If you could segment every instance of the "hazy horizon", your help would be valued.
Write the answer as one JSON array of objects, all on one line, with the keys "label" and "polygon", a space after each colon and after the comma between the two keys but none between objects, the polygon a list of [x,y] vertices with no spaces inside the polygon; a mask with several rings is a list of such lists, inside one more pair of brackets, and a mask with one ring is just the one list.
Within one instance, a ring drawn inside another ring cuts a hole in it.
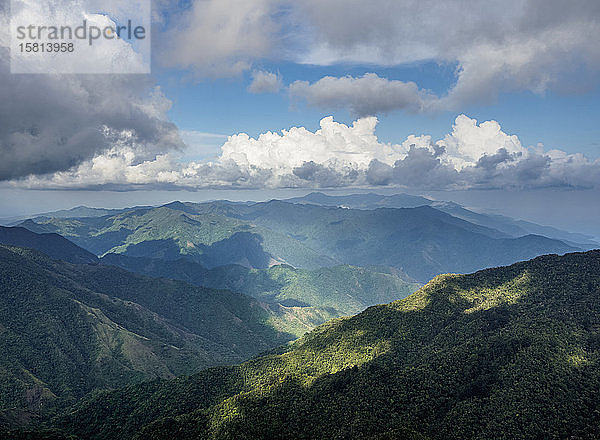
[{"label": "hazy horizon", "polygon": [[[477,212],[502,215],[589,236],[600,241],[600,232],[596,219],[600,217],[600,191],[592,190],[585,191],[543,190],[510,192],[494,190],[480,191],[400,191],[394,188],[363,188],[323,189],[297,188],[295,189],[249,190],[152,191],[133,191],[122,192],[100,191],[60,191],[12,190],[8,193],[0,190],[3,200],[11,200],[13,203],[0,206],[0,221],[18,217],[27,217],[39,214],[82,206],[95,208],[119,209],[145,205],[152,206],[163,205],[174,201],[189,202],[202,202],[215,200],[246,201],[260,202],[275,199],[284,199],[303,196],[313,192],[320,192],[332,195],[343,195],[364,193],[417,195],[440,201],[452,201]],[[557,211],[556,206],[562,207]]]}]

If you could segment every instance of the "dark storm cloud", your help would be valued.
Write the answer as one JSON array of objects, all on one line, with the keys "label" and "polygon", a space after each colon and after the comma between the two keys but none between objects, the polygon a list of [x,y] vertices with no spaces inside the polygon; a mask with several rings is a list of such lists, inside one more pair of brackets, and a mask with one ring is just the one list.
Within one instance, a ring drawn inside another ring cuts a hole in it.
[{"label": "dark storm cloud", "polygon": [[0,48],[0,153],[0,180],[17,179],[32,174],[41,174],[66,170],[106,150],[119,141],[131,144],[141,160],[163,150],[178,148],[182,145],[175,126],[166,120],[165,115],[169,103],[159,91],[155,90],[149,77],[134,75],[12,75],[9,70],[7,48]]}]

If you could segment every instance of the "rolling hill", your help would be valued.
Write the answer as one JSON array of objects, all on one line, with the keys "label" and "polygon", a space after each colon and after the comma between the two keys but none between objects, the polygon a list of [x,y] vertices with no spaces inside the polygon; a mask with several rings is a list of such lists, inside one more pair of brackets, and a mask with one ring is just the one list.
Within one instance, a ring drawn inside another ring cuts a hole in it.
[{"label": "rolling hill", "polygon": [[325,439],[501,439],[562,438],[591,439],[600,437],[600,303],[600,250],[562,256],[550,255],[505,267],[485,270],[469,275],[440,275],[407,299],[371,308],[354,317],[334,320],[318,328],[290,346],[235,367],[209,369],[192,376],[168,381],[156,381],[92,395],[55,420],[53,427],[86,439],[234,439]]},{"label": "rolling hill", "polygon": [[191,212],[184,204],[174,203],[168,205],[151,209],[136,209],[113,216],[90,218],[60,218],[28,220],[20,225],[37,233],[54,232],[68,238],[78,245],[99,256],[109,253],[120,253],[135,257],[146,257],[173,260],[184,256],[208,268],[229,264],[238,264],[259,268],[266,268],[278,262],[272,254],[281,254],[292,260],[294,265],[312,268],[335,264],[334,260],[316,252],[289,236],[260,228],[242,220],[209,212],[198,215]]},{"label": "rolling hill", "polygon": [[298,337],[331,318],[358,313],[371,305],[387,302],[405,297],[420,286],[416,283],[407,281],[384,268],[370,269],[347,266],[338,266],[311,271],[280,265],[267,269],[252,269],[237,265],[228,265],[207,269],[190,259],[167,260],[133,257],[122,254],[109,253],[100,259],[55,233],[36,234],[24,228],[0,228],[0,242],[5,241],[10,244],[26,246],[48,253],[52,253],[54,257],[69,261],[118,266],[126,270],[151,276],[183,281],[202,287],[230,290],[257,298],[272,315],[271,323],[280,331],[286,332]]},{"label": "rolling hill", "polygon": [[418,281],[425,282],[438,274],[447,272],[466,273],[484,268],[508,264],[548,253],[562,253],[579,250],[560,241],[534,235],[515,238],[505,238],[498,231],[462,220],[428,206],[401,209],[381,208],[372,211],[285,203],[276,201],[239,206],[210,204],[190,205],[194,207],[198,213],[215,212],[235,218],[241,219],[296,239],[308,247],[343,263],[357,266],[374,265],[389,266],[399,268]]}]

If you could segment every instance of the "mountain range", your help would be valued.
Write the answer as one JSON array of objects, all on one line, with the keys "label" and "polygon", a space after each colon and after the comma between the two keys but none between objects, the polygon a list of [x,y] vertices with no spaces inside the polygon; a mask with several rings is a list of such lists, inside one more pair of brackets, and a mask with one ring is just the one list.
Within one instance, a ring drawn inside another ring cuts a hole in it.
[{"label": "mountain range", "polygon": [[598,378],[600,283],[600,251],[572,253],[595,245],[588,237],[466,209],[460,205],[413,196],[365,194],[336,196],[315,193],[286,201],[181,203],[111,210],[81,207],[26,219],[14,227],[0,227],[0,434],[8,439],[190,439],[273,438],[394,439],[597,438],[600,409],[595,398],[600,389]]},{"label": "mountain range", "polygon": [[466,273],[484,268],[508,264],[543,254],[573,252],[581,249],[558,240],[532,234],[514,238],[494,229],[469,222],[428,206],[412,208],[381,208],[371,211],[273,201],[255,204],[223,202],[212,202],[199,204],[175,202],[161,207],[136,209],[109,216],[78,218],[43,218],[22,222],[21,226],[38,233],[58,233],[98,256],[114,253],[135,257],[174,260],[184,257],[209,268],[233,264],[262,269],[281,264],[306,269],[315,269],[340,265],[391,267],[422,283],[441,273]]},{"label": "mountain range", "polygon": [[371,305],[387,302],[404,297],[418,289],[419,284],[411,281],[401,272],[388,268],[365,268],[343,265],[321,268],[313,270],[298,269],[283,264],[264,269],[252,269],[245,266],[231,264],[208,269],[191,259],[181,258],[174,260],[129,256],[125,254],[109,253],[100,259],[66,239],[54,233],[37,234],[21,227],[0,227],[0,243],[35,249],[49,254],[53,258],[76,263],[80,262],[116,266],[129,271],[151,276],[183,281],[196,286],[228,290],[256,298],[261,301],[262,306],[278,316],[277,328],[298,337],[330,318],[358,313]]},{"label": "mountain range", "polygon": [[209,369],[193,376],[138,385],[92,395],[53,421],[54,427],[86,439],[166,439],[175,436],[184,439],[276,438],[287,439],[464,439],[597,438],[600,434],[600,369],[600,250],[563,256],[551,255],[506,267],[484,270],[471,275],[440,275],[410,297],[390,304],[371,307],[357,316],[333,320],[315,329],[292,345],[234,367]]},{"label": "mountain range", "polygon": [[485,213],[468,209],[455,202],[447,201],[437,201],[425,197],[402,194],[384,195],[371,193],[333,196],[318,192],[314,192],[307,195],[284,200],[291,203],[308,204],[337,207],[345,207],[370,210],[381,208],[412,208],[422,206],[430,206],[454,216],[479,225],[494,229],[510,237],[514,238],[530,234],[542,235],[547,237],[564,241],[575,246],[589,250],[600,246],[591,236],[561,230],[553,227],[540,225],[535,223],[523,220],[518,220],[502,215]]},{"label": "mountain range", "polygon": [[12,409],[42,413],[48,407],[70,403],[97,388],[108,388],[160,377],[173,377],[211,366],[235,363],[294,339],[293,335],[277,330],[278,314],[252,298],[226,291],[197,287],[180,282],[135,275],[118,268],[96,264],[73,264],[53,259],[33,250],[0,245],[0,389],[0,413]]},{"label": "mountain range", "polygon": [[91,264],[99,262],[98,258],[90,252],[83,249],[61,236],[55,233],[37,234],[25,228],[19,227],[6,227],[0,226],[0,243],[7,245],[30,248],[38,250],[53,258],[62,260],[73,263],[86,263]]},{"label": "mountain range", "polygon": [[408,296],[421,286],[417,283],[407,281],[396,273],[379,268],[366,268],[347,265],[328,267],[313,270],[299,269],[283,264],[266,269],[253,269],[238,265],[221,266],[211,269],[207,269],[195,262],[185,259],[169,261],[109,253],[100,260],[102,264],[111,264],[133,272],[159,277],[181,280],[195,285],[228,290],[249,295],[269,304],[279,304],[285,307],[314,307],[325,310],[333,317],[355,314],[372,305],[385,303]]},{"label": "mountain range", "polygon": [[[20,227],[2,228],[0,240],[27,248],[0,244],[0,341],[3,357],[0,363],[0,424],[16,424],[64,406],[97,389],[111,388],[154,378],[173,377],[211,366],[237,363],[292,340],[331,318],[360,312],[370,305],[404,297],[418,288],[418,284],[406,282],[394,274],[347,266],[324,268],[315,272],[282,266],[259,270],[238,266],[227,266],[208,270],[190,260],[164,261],[109,254],[100,260],[57,234],[37,234]],[[151,278],[125,271],[117,265],[164,278]],[[32,249],[53,249],[52,257]],[[67,261],[81,262],[83,255],[86,264],[74,264]]]}]

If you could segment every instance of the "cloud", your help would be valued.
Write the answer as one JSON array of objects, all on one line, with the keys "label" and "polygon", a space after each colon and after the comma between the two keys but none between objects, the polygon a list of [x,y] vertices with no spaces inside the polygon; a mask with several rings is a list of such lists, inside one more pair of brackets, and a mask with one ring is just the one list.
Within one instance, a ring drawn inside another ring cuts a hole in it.
[{"label": "cloud", "polygon": [[[490,2],[486,0],[449,0],[442,2],[425,2],[418,0],[303,0],[293,2],[289,0],[193,0],[186,2],[155,0],[164,30],[154,44],[159,61],[166,66],[189,69],[199,76],[232,76],[251,70],[255,61],[267,59],[319,65],[352,64],[391,66],[427,61],[456,66],[456,83],[432,103],[420,87],[409,82],[379,79],[372,74],[362,77],[324,78],[311,84],[303,82],[295,83],[294,90],[312,105],[330,108],[344,106],[358,115],[374,114],[396,110],[415,111],[460,111],[462,106],[492,102],[504,91],[527,90],[542,94],[549,90],[569,93],[589,89],[597,84],[600,67],[600,46],[594,43],[600,39],[600,3],[596,0],[578,0],[567,5],[561,0],[507,0],[503,2]],[[364,92],[357,87],[361,83],[369,87]],[[328,92],[325,84],[336,88],[335,92]],[[391,91],[390,97],[381,94],[385,90]],[[356,97],[362,95],[364,104]]]},{"label": "cloud", "polygon": [[[88,0],[55,0],[51,1],[27,0],[11,0],[10,26],[5,29],[13,32],[11,73],[34,73],[38,74],[53,73],[82,74],[150,74],[150,51],[151,29],[150,16],[151,0],[133,0],[128,2]],[[19,39],[18,27],[27,29],[31,26],[35,26],[29,33],[37,29],[37,41],[41,43],[57,43],[56,36],[49,30],[69,26],[75,36],[85,34],[84,41],[75,39],[61,42],[73,43],[74,53],[45,52],[45,56],[32,56],[19,50],[18,44],[27,41]],[[142,26],[144,39],[128,39],[127,33],[121,33],[122,38],[101,38],[101,30],[108,28],[116,29],[118,24],[127,23],[129,19],[135,28]],[[86,27],[83,33],[77,32],[77,28],[82,28],[85,21]]]},{"label": "cloud", "polygon": [[276,46],[277,36],[280,26],[274,16],[281,2],[277,0],[253,0],[249,1],[227,0],[191,0],[191,2],[183,2],[169,11],[169,26],[163,30],[161,37],[155,44],[155,51],[158,55],[159,62],[168,67],[182,68],[191,70],[198,76],[221,77],[238,75],[251,68],[253,60],[267,57]]},{"label": "cloud", "polygon": [[249,92],[257,94],[264,93],[278,93],[283,86],[283,81],[280,75],[275,73],[263,71],[253,71],[251,77],[252,75],[252,81],[248,88]]},{"label": "cloud", "polygon": [[483,157],[494,155],[500,150],[504,150],[509,153],[516,153],[524,155],[528,152],[521,144],[516,135],[509,135],[503,132],[499,123],[495,121],[486,121],[480,124],[474,119],[469,118],[465,115],[460,115],[456,118],[452,133],[446,135],[438,144],[444,147],[447,153],[448,159],[454,167],[460,170],[468,166],[474,166]]},{"label": "cloud", "polygon": [[[429,61],[456,66],[456,82],[447,92],[433,99],[427,96],[424,106],[417,85],[412,88],[397,81],[372,78],[370,84],[377,81],[378,87],[362,91],[356,85],[358,81],[368,84],[365,78],[326,77],[312,84],[299,83],[297,94],[306,98],[309,104],[328,109],[342,106],[359,115],[386,113],[392,110],[419,111],[459,111],[466,105],[492,103],[501,92],[526,90],[541,94],[549,90],[565,93],[586,91],[598,84],[600,65],[600,46],[596,44],[600,37],[600,3],[596,0],[582,0],[567,4],[558,0],[508,0],[504,2],[491,2],[483,0],[450,0],[442,2],[426,2],[415,0],[374,0],[370,1],[348,0],[306,0],[298,3],[293,12],[298,15],[297,21],[305,23],[306,50],[298,54],[296,60],[303,63],[325,65],[344,63],[386,66]],[[391,92],[389,98],[382,94],[385,89]],[[331,85],[335,91],[320,86]],[[361,100],[368,103],[361,107]]]},{"label": "cloud", "polygon": [[[327,65],[352,63],[373,66],[392,66],[427,61],[456,67],[456,82],[437,97],[412,82],[382,78],[373,73],[355,77],[326,77],[313,82],[297,81],[290,87],[291,96],[304,99],[312,106],[329,109],[346,108],[358,117],[400,110],[409,112],[462,111],[465,105],[491,103],[503,92],[526,90],[542,94],[549,90],[567,93],[584,91],[598,84],[600,65],[600,46],[594,43],[600,39],[600,3],[596,0],[578,0],[567,5],[561,0],[507,0],[503,2],[490,2],[486,0],[449,0],[442,2],[425,2],[418,0],[299,0],[192,0],[186,1],[154,0],[155,36],[152,43],[156,61],[169,68],[186,69],[199,78],[236,76],[253,69],[257,61],[265,60]],[[270,73],[258,71],[249,89],[252,93],[271,92],[282,87]]]},{"label": "cloud", "polygon": [[[148,76],[134,75],[19,75],[10,73],[8,41],[6,34],[2,33],[0,44],[0,125],[0,180],[18,179],[33,174],[43,174],[69,170],[112,149],[116,144],[128,147],[134,164],[156,157],[158,153],[182,148],[183,144],[174,124],[168,121],[167,112],[172,104]],[[57,2],[52,12],[56,14],[73,12],[74,5],[70,2]],[[0,21],[8,31],[8,10],[0,10]],[[120,46],[116,45],[113,52],[107,53],[108,59],[121,54]]]},{"label": "cloud", "polygon": [[[169,68],[186,69],[198,77],[229,77],[252,71],[257,61],[265,60],[327,65],[352,63],[373,66],[392,66],[427,61],[456,67],[456,82],[445,92],[435,97],[413,82],[381,78],[372,73],[357,77],[326,77],[311,83],[300,81],[292,84],[292,96],[304,98],[310,105],[325,108],[346,108],[358,116],[371,115],[399,110],[410,112],[461,111],[467,105],[493,102],[502,92],[526,90],[541,94],[551,90],[563,93],[580,92],[598,84],[600,65],[600,46],[594,43],[600,39],[600,3],[596,0],[578,0],[567,5],[561,0],[507,0],[501,3],[484,0],[449,0],[442,2],[425,2],[418,0],[299,0],[192,0],[186,1],[154,0],[154,28],[153,48],[156,61]],[[250,91],[275,91],[281,83],[259,73]]]},{"label": "cloud", "polygon": [[296,81],[290,85],[289,92],[292,97],[303,97],[312,107],[337,108],[348,108],[353,115],[358,117],[374,115],[380,113],[386,113],[400,109],[413,113],[425,112],[435,98],[428,92],[419,89],[415,82],[391,81],[380,77],[374,73],[368,73],[358,78],[347,76],[339,78],[327,76],[311,84],[305,81]]},{"label": "cloud", "polygon": [[559,187],[578,188],[600,188],[600,160],[592,161],[580,154],[568,154],[559,150],[544,151],[543,146],[523,147],[517,136],[504,133],[496,121],[479,122],[464,115],[458,115],[450,133],[435,142],[430,136],[409,136],[400,144],[381,143],[375,133],[377,119],[373,117],[359,119],[350,126],[335,122],[332,117],[323,118],[319,129],[313,132],[299,126],[277,133],[267,132],[254,139],[243,133],[228,137],[215,161],[183,161],[177,153],[160,154],[143,161],[136,160],[135,142],[126,138],[119,139],[111,149],[69,170],[43,176],[32,176],[22,181],[13,181],[12,185],[33,188],[76,188],[118,186],[124,189],[147,187],[198,189],[205,188],[248,188],[389,186],[420,189],[513,189]]},{"label": "cloud", "polygon": [[[161,32],[155,33],[155,51],[164,66],[189,69],[199,76],[231,76],[251,69],[256,60],[267,57],[317,64],[368,62],[380,66],[428,60],[457,66],[455,83],[444,95],[436,96],[412,82],[386,79],[370,72],[362,76],[326,77],[313,82],[295,81],[289,87],[289,95],[316,107],[347,109],[359,118],[350,127],[325,117],[315,132],[299,127],[252,138],[242,133],[221,140],[207,139],[196,133],[184,133],[185,141],[193,147],[186,156],[178,152],[184,145],[175,126],[167,120],[170,102],[147,76],[118,75],[112,76],[8,75],[8,34],[0,31],[0,120],[0,180],[10,179],[12,185],[41,188],[81,188],[112,185],[128,188],[156,185],[189,188],[221,187],[236,188],[390,185],[426,188],[597,187],[600,181],[600,163],[578,154],[521,145],[517,136],[504,133],[497,121],[478,122],[463,115],[457,118],[451,132],[437,141],[428,136],[410,136],[398,145],[380,142],[375,133],[377,118],[365,116],[401,110],[413,113],[457,110],[468,104],[493,101],[502,91],[519,90],[573,92],[597,84],[600,65],[600,2],[593,0],[574,1],[567,7],[559,0],[509,0],[502,2],[455,0],[440,2],[373,0],[306,0],[291,2],[284,0],[193,0],[187,1],[155,0],[155,21]],[[255,69],[249,91],[255,93],[280,91],[283,79],[276,74]],[[7,7],[0,9],[0,22],[5,32],[9,27]],[[56,5],[72,4],[61,0]],[[123,4],[114,0],[109,5]]]},{"label": "cloud", "polygon": [[159,90],[148,79],[129,76],[96,76],[92,77],[40,75],[12,75],[7,72],[7,52],[0,53],[0,81],[4,85],[0,90],[0,156],[0,180],[69,169],[73,166],[111,148],[115,141],[124,137],[135,146],[136,157],[142,159],[159,151],[179,148],[183,145],[178,135],[176,127],[167,120],[166,112],[171,104]]}]

